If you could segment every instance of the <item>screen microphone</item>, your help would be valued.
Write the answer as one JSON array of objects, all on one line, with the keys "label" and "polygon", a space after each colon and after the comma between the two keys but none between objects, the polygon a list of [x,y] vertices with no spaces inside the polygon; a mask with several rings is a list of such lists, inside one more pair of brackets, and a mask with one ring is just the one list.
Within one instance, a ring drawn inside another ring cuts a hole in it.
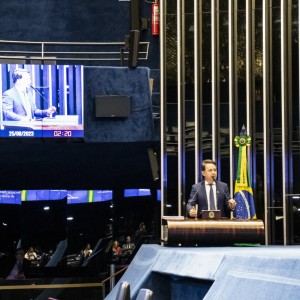
[{"label": "screen microphone", "polygon": [[42,99],[44,100],[47,105],[49,105],[49,102],[48,101],[42,94],[39,90],[31,85],[30,86],[35,92],[39,94]]}]

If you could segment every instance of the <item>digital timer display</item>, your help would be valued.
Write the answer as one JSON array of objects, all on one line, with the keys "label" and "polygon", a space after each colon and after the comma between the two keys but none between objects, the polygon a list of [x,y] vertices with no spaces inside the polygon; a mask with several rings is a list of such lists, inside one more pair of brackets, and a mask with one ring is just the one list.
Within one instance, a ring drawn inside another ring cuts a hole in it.
[{"label": "digital timer display", "polygon": [[53,134],[54,132],[54,137],[72,137],[72,131],[68,130],[60,131],[60,130],[58,131],[54,131]]}]

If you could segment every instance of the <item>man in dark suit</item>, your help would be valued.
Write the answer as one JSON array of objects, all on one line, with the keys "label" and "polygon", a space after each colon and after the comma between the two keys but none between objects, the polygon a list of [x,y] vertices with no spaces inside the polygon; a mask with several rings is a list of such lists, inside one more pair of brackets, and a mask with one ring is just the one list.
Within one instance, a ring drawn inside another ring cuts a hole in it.
[{"label": "man in dark suit", "polygon": [[236,205],[235,200],[230,198],[228,187],[226,183],[216,180],[217,176],[217,168],[216,163],[212,160],[203,160],[201,167],[202,173],[204,180],[192,186],[192,188],[188,202],[186,207],[188,216],[193,217],[201,217],[202,210],[220,210],[221,214],[221,217],[227,217],[230,210],[234,210]]},{"label": "man in dark suit", "polygon": [[15,251],[15,255],[7,258],[7,259],[2,258],[3,262],[3,264],[1,267],[1,276],[3,279],[12,280],[19,280],[26,279],[30,266],[30,261],[25,259],[24,257],[25,255],[25,251],[21,248],[20,248]]},{"label": "man in dark suit", "polygon": [[45,110],[38,109],[35,104],[33,100],[32,95],[29,91],[31,82],[30,74],[28,70],[24,69],[15,69],[12,75],[12,79],[14,84],[14,87],[8,90],[3,93],[2,102],[2,106],[3,110],[4,120],[11,121],[29,121],[35,117],[41,118],[49,116],[56,111],[56,107],[52,106]]}]

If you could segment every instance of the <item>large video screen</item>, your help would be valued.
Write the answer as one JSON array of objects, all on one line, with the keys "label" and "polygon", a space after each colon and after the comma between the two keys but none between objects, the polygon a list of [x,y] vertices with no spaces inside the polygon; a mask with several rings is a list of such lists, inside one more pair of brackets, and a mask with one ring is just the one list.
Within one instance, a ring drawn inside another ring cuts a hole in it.
[{"label": "large video screen", "polygon": [[18,64],[0,64],[1,71],[0,76],[0,137],[11,138],[84,138],[83,117],[83,66],[75,65],[58,65]]}]

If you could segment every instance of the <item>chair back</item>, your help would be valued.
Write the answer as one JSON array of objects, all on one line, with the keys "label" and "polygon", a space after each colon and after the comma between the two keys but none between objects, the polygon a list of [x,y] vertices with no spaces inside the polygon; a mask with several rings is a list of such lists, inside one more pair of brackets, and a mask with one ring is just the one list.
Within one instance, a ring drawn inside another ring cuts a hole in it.
[{"label": "chair back", "polygon": [[122,282],[121,282],[119,286],[118,291],[116,298],[116,300],[130,300],[130,286],[129,282],[124,281]]},{"label": "chair back", "polygon": [[55,251],[50,259],[45,266],[48,267],[56,267],[62,259],[67,248],[67,244],[68,240],[66,238],[65,240],[61,240],[58,245]]},{"label": "chair back", "polygon": [[152,300],[153,298],[153,293],[150,289],[146,289],[142,288],[142,290],[141,288],[136,299],[137,300]]}]

